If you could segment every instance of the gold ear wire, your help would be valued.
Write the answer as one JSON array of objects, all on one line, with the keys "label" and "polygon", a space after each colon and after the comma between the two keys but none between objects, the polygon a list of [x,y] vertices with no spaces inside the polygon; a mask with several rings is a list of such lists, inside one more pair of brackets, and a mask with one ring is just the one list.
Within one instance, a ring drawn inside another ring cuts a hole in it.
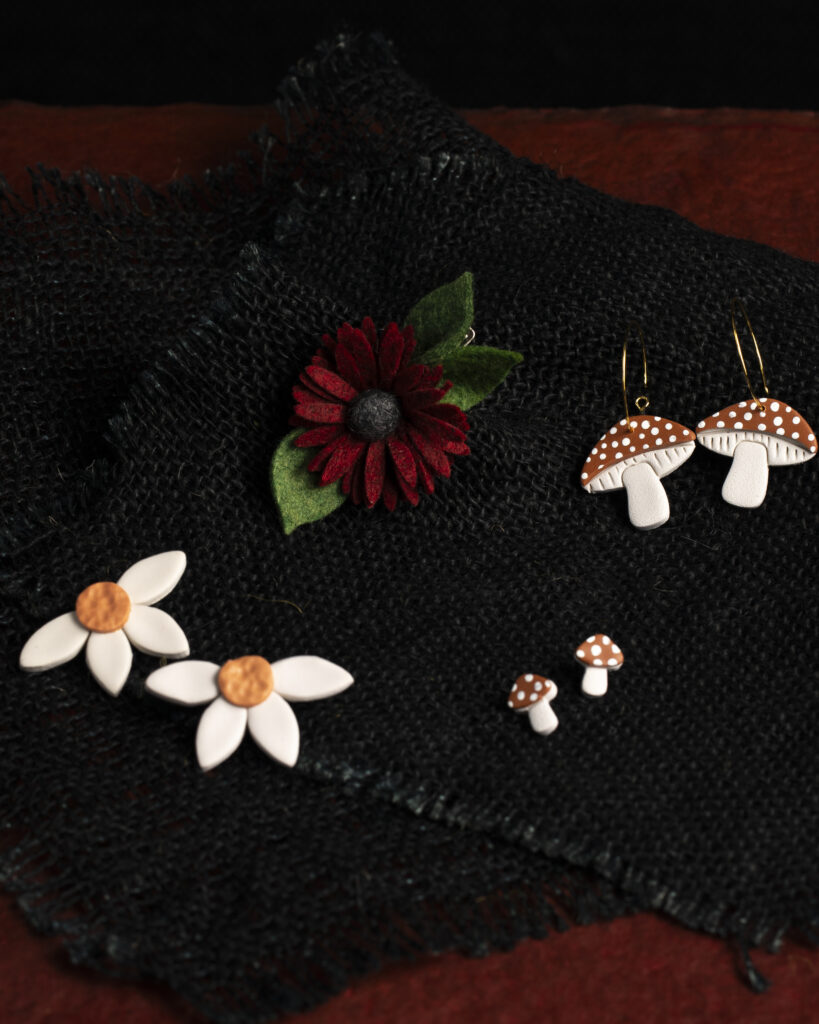
[{"label": "gold ear wire", "polygon": [[[640,324],[632,320],[627,326],[622,352],[622,382],[623,396],[626,418],[629,423],[630,431],[634,429],[630,424],[630,414],[628,402],[627,381],[627,359],[628,345],[633,329],[638,332],[641,344],[643,371],[643,389],[647,392],[648,384],[646,347],[644,334]],[[647,393],[639,396],[635,399],[635,405],[639,413],[645,412],[649,406],[650,402]]]},{"label": "gold ear wire", "polygon": [[760,349],[746,310],[739,297],[734,297],[731,302],[731,315],[732,327],[736,346],[743,371],[751,397],[759,408],[763,408],[763,403],[757,398],[752,385],[743,352],[736,321],[736,311],[738,310],[742,313],[753,343],[757,358],[762,382],[766,397],[770,396]]}]

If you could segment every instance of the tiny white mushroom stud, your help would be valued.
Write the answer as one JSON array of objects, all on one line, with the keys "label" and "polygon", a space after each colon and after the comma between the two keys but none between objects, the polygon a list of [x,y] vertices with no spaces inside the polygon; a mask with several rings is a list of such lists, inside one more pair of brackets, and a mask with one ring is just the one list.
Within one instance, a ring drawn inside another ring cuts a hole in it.
[{"label": "tiny white mushroom stud", "polygon": [[627,348],[631,330],[637,329],[642,346],[643,384],[647,386],[647,365],[645,341],[639,325],[629,324],[622,350],[622,389],[626,416],[608,430],[592,449],[581,470],[581,486],[589,493],[609,492],[624,488],[627,494],[629,519],[634,527],[644,530],[654,529],[664,524],[670,516],[669,501],[660,479],[673,472],[693,454],[696,446],[694,431],[676,422],[656,415],[648,415],[649,398],[644,393],[634,400],[638,411],[632,416],[629,410],[626,378]]},{"label": "tiny white mushroom stud", "polygon": [[[806,462],[815,456],[817,449],[816,435],[806,420],[787,403],[770,397],[760,350],[745,308],[738,298],[733,298],[731,306],[732,328],[737,349],[750,394],[750,399],[736,403],[702,420],[697,427],[697,440],[707,449],[733,458],[731,467],[723,485],[722,494],[725,501],[738,507],[755,508],[761,505],[767,492],[769,466],[785,466]],[[736,312],[742,313],[755,348],[765,397],[757,397],[752,386],[743,354],[736,321]]]},{"label": "tiny white mushroom stud", "polygon": [[582,690],[586,695],[597,697],[606,694],[608,687],[608,672],[619,670],[624,662],[623,651],[605,634],[596,634],[587,638],[575,651],[575,658],[584,668]]},{"label": "tiny white mushroom stud", "polygon": [[528,712],[531,725],[535,732],[542,734],[550,734],[558,727],[558,719],[550,704],[558,694],[558,688],[554,682],[542,676],[531,673],[527,673],[518,677],[510,693],[507,703],[510,708],[517,712]]}]

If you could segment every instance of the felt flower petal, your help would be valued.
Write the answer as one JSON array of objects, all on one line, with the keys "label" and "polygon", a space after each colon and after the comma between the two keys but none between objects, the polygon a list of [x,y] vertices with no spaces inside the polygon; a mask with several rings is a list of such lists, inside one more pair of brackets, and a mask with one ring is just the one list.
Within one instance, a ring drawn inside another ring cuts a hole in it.
[{"label": "felt flower petal", "polygon": [[254,740],[271,757],[290,767],[294,766],[298,758],[300,743],[300,734],[297,720],[291,706],[280,696],[273,691],[268,698],[248,711],[248,728]]},{"label": "felt flower petal", "polygon": [[297,404],[294,410],[295,416],[302,420],[313,423],[322,423],[326,424],[343,422],[345,415],[345,405],[323,402],[318,400],[309,404]]},{"label": "felt flower petal", "polygon": [[310,447],[323,445],[334,440],[342,435],[344,429],[341,424],[331,424],[306,430],[295,439],[294,443],[296,447]]},{"label": "felt flower petal", "polygon": [[322,484],[328,484],[345,475],[358,459],[366,445],[366,441],[348,436],[344,436],[333,452],[322,472],[321,477]]},{"label": "felt flower petal", "polygon": [[415,460],[409,447],[397,438],[392,437],[387,439],[387,445],[398,475],[403,478],[410,487],[415,487],[417,479],[417,470]]},{"label": "felt flower petal", "polygon": [[113,696],[118,696],[128,677],[132,662],[132,650],[127,637],[121,629],[108,633],[91,632],[86,649],[86,659],[88,667],[94,677],[107,692]]},{"label": "felt flower petal", "polygon": [[318,656],[303,655],[286,658],[273,663],[274,692],[289,701],[301,702],[328,698],[346,690],[354,681],[352,676],[346,669]]},{"label": "felt flower petal", "polygon": [[385,443],[382,439],[370,443],[366,458],[364,479],[367,504],[371,507],[377,502],[382,493],[385,476]]},{"label": "felt flower petal", "polygon": [[31,672],[43,671],[65,663],[77,655],[87,640],[89,631],[81,625],[74,612],[69,612],[50,621],[36,631],[25,644],[20,655],[19,664],[21,669]]},{"label": "felt flower petal", "polygon": [[157,669],[148,676],[145,683],[146,689],[154,695],[174,703],[187,706],[198,705],[211,702],[219,696],[218,677],[220,666],[212,662],[193,660],[185,660]]},{"label": "felt flower petal", "polygon": [[198,726],[196,738],[196,750],[198,762],[205,772],[223,762],[238,748],[245,734],[248,716],[247,709],[230,703],[219,696],[204,712]]},{"label": "felt flower petal", "polygon": [[377,375],[375,354],[369,341],[363,331],[345,323],[339,332],[340,344],[335,352],[338,358],[339,349],[343,347],[349,353],[356,363],[364,388],[374,387],[377,382]]},{"label": "felt flower petal", "polygon": [[358,391],[336,373],[320,367],[310,366],[305,371],[312,381],[332,396],[346,402],[351,402],[357,397]]},{"label": "felt flower petal", "polygon": [[137,605],[132,608],[130,616],[123,629],[133,646],[144,653],[158,657],[185,658],[191,653],[185,634],[173,618],[161,609],[148,606]]},{"label": "felt flower petal", "polygon": [[160,601],[174,589],[186,568],[186,556],[183,551],[176,550],[164,552],[136,562],[116,582],[128,593],[133,605],[151,605]]},{"label": "felt flower petal", "polygon": [[390,387],[401,365],[402,356],[404,349],[404,340],[403,335],[396,324],[390,323],[386,329],[381,340],[378,359],[379,367],[379,387],[386,388]]}]

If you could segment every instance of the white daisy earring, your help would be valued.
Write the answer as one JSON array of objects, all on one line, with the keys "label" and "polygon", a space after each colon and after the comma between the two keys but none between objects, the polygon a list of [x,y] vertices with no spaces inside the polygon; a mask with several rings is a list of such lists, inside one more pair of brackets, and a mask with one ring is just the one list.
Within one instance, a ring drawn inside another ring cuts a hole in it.
[{"label": "white daisy earring", "polygon": [[135,562],[116,582],[96,582],[85,588],[76,599],[75,609],[52,620],[36,631],[26,643],[20,655],[20,668],[29,672],[40,672],[56,667],[72,659],[85,647],[87,665],[93,676],[110,695],[118,696],[126,681],[132,665],[132,646],[142,652],[159,657],[186,658],[190,652],[184,632],[169,614],[153,606],[173,590],[186,568],[186,557],[183,551],[169,551]]},{"label": "white daisy earring", "polygon": [[255,741],[269,756],[289,767],[295,765],[299,755],[300,733],[296,717],[288,702],[310,701],[331,697],[347,689],[353,682],[353,677],[343,668],[317,656],[296,656],[270,663],[261,656],[246,655],[220,665],[211,662],[190,660],[163,667],[152,673],[146,681],[146,689],[157,696],[174,703],[190,706],[210,704],[200,719],[196,739],[197,759],[202,770],[208,770],[223,762],[237,749],[248,730]]}]

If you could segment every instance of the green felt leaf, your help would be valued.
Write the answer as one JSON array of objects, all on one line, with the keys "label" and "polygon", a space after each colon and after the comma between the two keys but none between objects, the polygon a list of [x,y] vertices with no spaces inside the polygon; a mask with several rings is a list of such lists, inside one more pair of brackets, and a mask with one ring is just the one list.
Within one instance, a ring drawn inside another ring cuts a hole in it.
[{"label": "green felt leaf", "polygon": [[417,345],[413,362],[438,365],[446,354],[462,345],[472,325],[474,317],[473,278],[471,272],[465,272],[458,279],[435,290],[424,297],[410,311],[406,323],[413,327]]},{"label": "green felt leaf", "polygon": [[443,360],[444,379],[452,380],[453,386],[444,399],[465,411],[480,402],[500,384],[514,366],[522,362],[523,357],[520,353],[483,346],[469,346],[453,352]]},{"label": "green felt leaf", "polygon": [[270,469],[270,486],[279,510],[285,534],[290,534],[299,526],[322,519],[342,505],[348,497],[342,492],[340,480],[325,486],[319,485],[319,475],[308,471],[307,466],[316,453],[316,448],[300,448],[295,446],[294,441],[303,431],[298,429],[291,432],[280,442],[272,459]]}]

